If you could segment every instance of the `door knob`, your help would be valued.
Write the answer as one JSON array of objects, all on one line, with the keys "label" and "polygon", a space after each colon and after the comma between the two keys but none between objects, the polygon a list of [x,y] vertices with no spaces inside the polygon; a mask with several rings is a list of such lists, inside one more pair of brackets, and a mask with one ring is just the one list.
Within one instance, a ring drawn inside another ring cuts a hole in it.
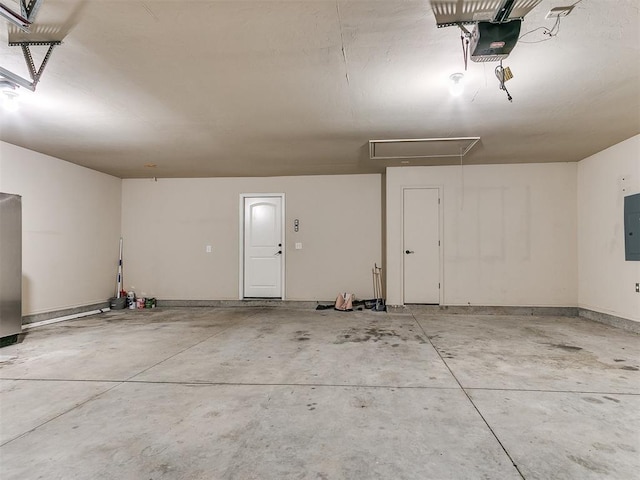
[{"label": "door knob", "polygon": [[413,251],[407,250],[406,249],[405,254],[412,254],[415,252]]},{"label": "door knob", "polygon": [[278,255],[282,254],[282,250],[278,251],[275,255]]}]

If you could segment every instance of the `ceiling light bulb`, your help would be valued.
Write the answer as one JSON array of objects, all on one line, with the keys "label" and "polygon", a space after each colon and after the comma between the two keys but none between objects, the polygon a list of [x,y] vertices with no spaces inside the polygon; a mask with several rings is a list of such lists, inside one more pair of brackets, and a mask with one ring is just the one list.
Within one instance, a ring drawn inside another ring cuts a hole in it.
[{"label": "ceiling light bulb", "polygon": [[464,89],[464,75],[461,73],[455,73],[449,76],[449,91],[452,96],[459,96],[463,93]]},{"label": "ceiling light bulb", "polygon": [[13,112],[17,110],[19,106],[19,98],[17,93],[13,90],[6,89],[2,91],[2,105],[4,109],[10,112]]}]

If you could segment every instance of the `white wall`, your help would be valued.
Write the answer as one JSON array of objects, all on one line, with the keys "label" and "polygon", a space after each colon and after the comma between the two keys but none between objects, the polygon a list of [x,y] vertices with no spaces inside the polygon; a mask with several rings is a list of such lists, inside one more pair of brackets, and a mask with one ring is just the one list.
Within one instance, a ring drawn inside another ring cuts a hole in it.
[{"label": "white wall", "polygon": [[120,225],[121,180],[117,178],[0,141],[0,191],[22,195],[23,215],[23,315],[27,315],[104,302],[115,293]]},{"label": "white wall", "polygon": [[625,261],[624,246],[624,196],[632,194],[640,193],[640,134],[583,160],[578,163],[578,222],[579,290],[578,301],[579,307],[633,320],[640,321],[640,294],[635,293],[635,283],[640,281],[640,261]]},{"label": "white wall", "polygon": [[444,277],[442,281],[442,305],[572,306],[577,304],[576,205],[576,164],[572,163],[463,166],[421,167],[387,168],[387,302],[391,305],[403,305],[402,282],[402,188],[409,186],[434,186],[442,188]]},{"label": "white wall", "polygon": [[[372,294],[371,267],[381,259],[381,175],[349,175],[345,176],[327,176],[252,178],[152,179],[123,180],[122,228],[125,245],[124,264],[125,287],[163,299],[198,300],[239,299],[239,215],[241,193],[284,193],[286,205],[285,235],[286,275],[286,299],[291,300],[333,300],[339,291],[351,291],[361,298],[370,298]],[[300,219],[300,232],[293,232],[293,219]],[[303,243],[303,250],[293,249],[296,242]],[[205,253],[205,245],[213,245],[212,253]]]},{"label": "white wall", "polygon": [[[389,304],[402,304],[402,186],[438,186],[443,190],[443,305],[503,305],[576,306],[640,321],[640,295],[635,293],[634,284],[640,280],[640,262],[624,262],[623,196],[640,192],[640,135],[574,164],[491,165],[456,167],[407,167],[387,169],[385,193],[381,175],[254,178],[122,180],[0,141],[0,191],[23,195],[23,315],[29,315],[105,301],[114,293],[120,227],[125,240],[125,286],[165,299],[238,299],[239,193],[286,193],[286,236],[287,298],[293,300],[332,300],[338,291],[351,290],[362,298],[372,297],[371,266],[382,258],[381,220],[385,195],[387,300]],[[301,232],[293,233],[294,218],[300,218]],[[213,253],[205,254],[204,245],[213,244]],[[295,241],[303,243],[303,250],[294,250]]]}]

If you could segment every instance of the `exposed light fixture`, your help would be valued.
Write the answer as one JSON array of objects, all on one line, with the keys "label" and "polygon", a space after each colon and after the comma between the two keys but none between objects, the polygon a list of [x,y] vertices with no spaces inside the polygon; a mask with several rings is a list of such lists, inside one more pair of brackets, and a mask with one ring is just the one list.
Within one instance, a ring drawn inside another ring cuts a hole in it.
[{"label": "exposed light fixture", "polygon": [[449,91],[452,96],[459,96],[463,93],[464,89],[464,75],[461,73],[454,73],[449,76]]},{"label": "exposed light fixture", "polygon": [[19,96],[17,90],[18,87],[12,83],[6,80],[0,80],[0,93],[2,105],[3,109],[10,112],[13,112],[17,110],[19,106]]},{"label": "exposed light fixture", "polygon": [[[507,58],[522,36],[520,35],[521,25],[526,15],[543,0],[430,0],[438,28],[456,26],[461,29],[461,38],[464,63],[466,72],[468,58],[475,62],[488,62],[501,61]],[[450,93],[455,96],[462,94],[462,74],[452,74],[450,78]],[[547,16],[556,17],[558,26],[560,17],[568,15],[573,7],[582,0],[578,0],[568,7],[557,7],[552,9]],[[545,29],[545,35],[552,36],[555,26],[549,31]],[[476,25],[472,33],[467,29],[466,25]],[[506,91],[503,75],[500,88]],[[508,100],[513,100],[507,91]],[[539,31],[540,27],[531,31]]]},{"label": "exposed light fixture", "polygon": [[149,168],[156,168],[157,166],[157,164],[153,163],[149,162],[151,163],[146,163],[145,162],[144,167]]},{"label": "exposed light fixture", "polygon": [[3,94],[3,98],[2,100],[4,109],[10,112],[18,111],[19,105],[18,94],[14,91],[4,91]]}]

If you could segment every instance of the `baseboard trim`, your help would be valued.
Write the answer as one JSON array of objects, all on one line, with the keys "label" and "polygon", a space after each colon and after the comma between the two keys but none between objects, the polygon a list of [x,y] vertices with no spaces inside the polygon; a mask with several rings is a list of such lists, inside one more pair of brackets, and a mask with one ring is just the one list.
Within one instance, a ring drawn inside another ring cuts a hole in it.
[{"label": "baseboard trim", "polygon": [[457,306],[435,305],[387,305],[388,311],[393,313],[450,314],[501,315],[528,316],[556,316],[579,317],[622,329],[634,333],[640,334],[640,322],[612,315],[577,307],[535,307],[513,306]]},{"label": "baseboard trim", "polygon": [[[578,307],[547,307],[525,306],[468,306],[426,305],[411,304],[407,305],[387,305],[388,313],[401,314],[419,313],[426,314],[463,314],[496,315],[541,316],[559,316],[578,317]],[[218,300],[167,300],[157,299],[157,307],[255,307],[274,307],[307,309],[314,308],[320,304],[333,304],[334,300],[320,301],[296,301],[272,299]]]},{"label": "baseboard trim", "polygon": [[503,315],[526,316],[563,316],[574,317],[578,316],[578,307],[551,307],[529,306],[484,306],[474,305],[468,306],[462,305],[458,306],[438,305],[406,305],[405,308],[412,312],[426,314],[465,314],[488,315]]},{"label": "baseboard trim", "polygon": [[274,307],[300,309],[313,309],[320,304],[333,304],[335,300],[325,301],[302,301],[271,299],[256,299],[234,300],[167,300],[157,299],[157,307],[249,307]]},{"label": "baseboard trim", "polygon": [[67,319],[74,316],[97,310],[108,310],[110,305],[108,301],[75,307],[36,314],[28,315],[22,317],[22,326],[36,326],[32,324],[45,324],[42,322],[53,323],[51,320],[63,321],[58,319]]},{"label": "baseboard trim", "polygon": [[593,321],[622,329],[633,333],[640,334],[640,322],[620,317],[583,308],[578,308],[578,316]]}]

